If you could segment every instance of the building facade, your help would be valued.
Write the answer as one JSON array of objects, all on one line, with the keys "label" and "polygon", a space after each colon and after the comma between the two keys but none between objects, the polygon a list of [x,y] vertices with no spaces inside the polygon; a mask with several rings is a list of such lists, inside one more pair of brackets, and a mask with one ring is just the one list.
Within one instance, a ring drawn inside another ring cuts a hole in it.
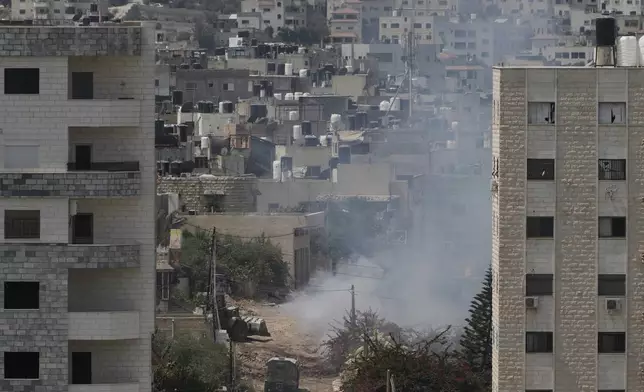
[{"label": "building facade", "polygon": [[493,392],[536,390],[563,392],[600,391],[638,391],[644,389],[641,366],[644,355],[644,281],[642,277],[644,254],[644,187],[641,180],[644,173],[642,145],[644,138],[644,68],[556,68],[494,68],[492,199],[493,203]]},{"label": "building facade", "polygon": [[0,26],[0,56],[3,60],[0,75],[0,219],[5,222],[0,228],[0,314],[0,391],[100,392],[146,392],[151,390],[151,335],[154,330],[155,248],[154,76],[154,27],[133,22],[110,26],[72,27],[13,25]]},{"label": "building facade", "polygon": [[108,1],[104,0],[68,0],[64,1],[56,0],[11,0],[11,18],[14,20],[72,20],[76,15],[89,16],[94,16],[98,18],[106,17],[109,15],[108,6]]}]

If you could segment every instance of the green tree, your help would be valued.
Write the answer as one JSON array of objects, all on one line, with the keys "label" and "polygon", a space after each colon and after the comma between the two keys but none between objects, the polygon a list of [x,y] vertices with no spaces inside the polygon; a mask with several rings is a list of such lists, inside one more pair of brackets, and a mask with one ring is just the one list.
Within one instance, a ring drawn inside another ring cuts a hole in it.
[{"label": "green tree", "polygon": [[192,334],[182,334],[172,339],[162,335],[157,331],[152,338],[153,364],[153,387],[155,392],[193,391],[213,392],[227,383],[229,371],[229,358],[227,346],[213,343],[210,338],[203,336],[197,337]]},{"label": "green tree", "polygon": [[273,38],[274,32],[274,28],[270,25],[266,27],[264,31],[266,35],[270,38]]},{"label": "green tree", "polygon": [[461,352],[473,372],[479,374],[487,386],[491,386],[492,346],[492,272],[490,266],[487,270],[482,286],[481,292],[476,295],[471,302],[469,312],[470,316],[465,320],[466,322],[460,342]]},{"label": "green tree", "polygon": [[[228,235],[217,235],[217,273],[222,273],[229,279],[234,294],[243,294],[242,285],[246,282],[261,286],[279,289],[288,287],[290,282],[288,265],[284,262],[281,250],[267,238],[262,236],[248,240]],[[212,243],[211,232],[199,230],[194,233],[183,231],[183,237],[181,259],[181,264],[183,271],[190,279],[191,293],[206,292],[210,281],[210,264]]]}]

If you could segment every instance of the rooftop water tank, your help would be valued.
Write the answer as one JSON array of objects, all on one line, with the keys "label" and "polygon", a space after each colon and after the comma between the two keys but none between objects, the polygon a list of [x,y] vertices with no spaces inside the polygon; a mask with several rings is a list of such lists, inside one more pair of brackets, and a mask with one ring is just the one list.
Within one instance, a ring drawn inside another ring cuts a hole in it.
[{"label": "rooftop water tank", "polygon": [[297,115],[300,114],[296,111],[289,111],[288,117],[289,121],[297,121],[299,116]]},{"label": "rooftop water tank", "polygon": [[302,138],[303,137],[301,125],[293,125],[293,138],[294,140],[298,140]]},{"label": "rooftop water tank", "polygon": [[208,149],[210,145],[210,140],[209,138],[204,136],[205,137],[201,137],[200,142],[200,148],[203,150]]},{"label": "rooftop water tank", "polygon": [[388,101],[382,101],[379,105],[380,111],[385,111],[385,112],[389,110],[390,106],[390,102]]},{"label": "rooftop water tank", "polygon": [[293,75],[293,64],[291,63],[286,63],[284,64],[285,68],[284,69],[285,75],[289,75],[287,76]]},{"label": "rooftop water tank", "polygon": [[311,135],[312,133],[312,125],[310,121],[302,121],[301,124],[302,130],[302,134],[305,135]]},{"label": "rooftop water tank", "polygon": [[283,98],[282,93],[274,93],[273,97],[277,100],[282,100]]},{"label": "rooftop water tank", "polygon": [[299,100],[303,95],[303,93],[301,92],[295,92],[294,95],[294,99],[299,101]]},{"label": "rooftop water tank", "polygon": [[301,96],[306,97],[310,97],[311,95],[310,93],[306,92]]},{"label": "rooftop water tank", "polygon": [[632,36],[621,36],[618,41],[618,66],[631,67],[637,66],[637,51],[638,43],[636,37]]},{"label": "rooftop water tank", "polygon": [[281,176],[281,164],[280,160],[275,160],[272,165],[273,173],[273,179],[276,180],[280,180]]},{"label": "rooftop water tank", "polygon": [[603,17],[595,19],[596,25],[596,46],[614,46],[616,42],[617,34],[617,27],[616,20],[611,17]]},{"label": "rooftop water tank", "polygon": [[331,114],[330,121],[333,124],[341,122],[341,115],[339,114]]},{"label": "rooftop water tank", "polygon": [[298,73],[300,78],[304,78],[308,76],[308,70],[306,69],[300,69]]},{"label": "rooftop water tank", "polygon": [[293,100],[294,98],[294,97],[293,93],[286,93],[284,97],[285,100]]}]

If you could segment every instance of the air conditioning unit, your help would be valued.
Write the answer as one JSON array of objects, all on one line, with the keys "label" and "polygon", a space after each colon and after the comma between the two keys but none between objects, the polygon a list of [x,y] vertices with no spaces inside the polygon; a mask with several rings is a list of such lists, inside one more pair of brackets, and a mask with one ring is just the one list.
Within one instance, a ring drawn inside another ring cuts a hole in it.
[{"label": "air conditioning unit", "polygon": [[615,312],[621,310],[622,304],[622,300],[619,298],[607,298],[605,301],[606,310],[610,312]]},{"label": "air conditioning unit", "polygon": [[538,297],[526,297],[525,300],[525,304],[527,309],[536,309],[538,306]]}]

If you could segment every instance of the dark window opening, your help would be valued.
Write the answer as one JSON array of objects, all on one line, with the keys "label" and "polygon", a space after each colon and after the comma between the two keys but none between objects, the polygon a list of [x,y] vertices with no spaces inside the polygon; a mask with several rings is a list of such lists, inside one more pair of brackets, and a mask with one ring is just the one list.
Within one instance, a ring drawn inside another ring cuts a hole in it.
[{"label": "dark window opening", "polygon": [[94,92],[93,85],[94,80],[92,72],[72,72],[71,77],[71,99],[94,99]]},{"label": "dark window opening", "polygon": [[553,353],[553,332],[526,332],[526,353]]},{"label": "dark window opening", "polygon": [[79,213],[72,217],[72,244],[93,244],[93,214],[89,213]]},{"label": "dark window opening", "polygon": [[598,296],[626,296],[626,276],[622,274],[603,274],[598,276]]},{"label": "dark window opening", "polygon": [[528,102],[528,124],[555,124],[555,102]]},{"label": "dark window opening", "polygon": [[19,310],[39,309],[39,304],[40,286],[39,282],[4,282],[4,309]]},{"label": "dark window opening", "polygon": [[554,235],[554,217],[527,217],[526,222],[526,234],[527,238],[552,238]]},{"label": "dark window opening", "polygon": [[319,177],[321,173],[321,167],[319,166],[307,166],[306,170],[305,177]]},{"label": "dark window opening", "polygon": [[553,274],[526,274],[526,296],[532,296],[553,295]]},{"label": "dark window opening", "polygon": [[5,68],[4,73],[4,94],[39,94],[40,69],[36,68]]},{"label": "dark window opening", "polygon": [[599,332],[598,337],[598,349],[599,353],[625,353],[626,337],[624,332]]},{"label": "dark window opening", "polygon": [[626,180],[626,159],[600,159],[598,162],[599,165],[598,170],[599,176],[599,180]]},{"label": "dark window opening", "polygon": [[225,195],[205,195],[205,206],[208,212],[224,212],[224,205]]},{"label": "dark window opening", "polygon": [[598,226],[600,238],[626,238],[626,217],[600,217]]},{"label": "dark window opening", "polygon": [[5,239],[40,239],[40,210],[5,210],[4,225]]},{"label": "dark window opening", "polygon": [[71,384],[92,384],[91,357],[91,352],[71,352]]},{"label": "dark window opening", "polygon": [[4,379],[28,379],[32,380],[39,379],[39,352],[4,352]]},{"label": "dark window opening", "polygon": [[527,159],[527,180],[554,180],[555,176],[555,163],[554,159]]},{"label": "dark window opening", "polygon": [[92,168],[92,145],[75,145],[75,158],[74,169],[80,171],[90,171]]}]

